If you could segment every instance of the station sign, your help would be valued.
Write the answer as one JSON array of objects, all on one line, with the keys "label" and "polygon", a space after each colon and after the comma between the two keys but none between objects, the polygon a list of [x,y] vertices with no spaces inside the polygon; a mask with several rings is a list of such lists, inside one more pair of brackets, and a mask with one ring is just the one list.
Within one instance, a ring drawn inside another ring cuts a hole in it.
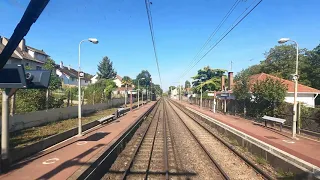
[{"label": "station sign", "polygon": [[136,90],[132,90],[127,92],[130,94],[137,94],[137,91]]},{"label": "station sign", "polygon": [[207,95],[210,96],[215,96],[215,93],[213,91],[209,91]]},{"label": "station sign", "polygon": [[84,72],[80,71],[79,73],[79,77],[82,78],[84,78],[85,74]]}]

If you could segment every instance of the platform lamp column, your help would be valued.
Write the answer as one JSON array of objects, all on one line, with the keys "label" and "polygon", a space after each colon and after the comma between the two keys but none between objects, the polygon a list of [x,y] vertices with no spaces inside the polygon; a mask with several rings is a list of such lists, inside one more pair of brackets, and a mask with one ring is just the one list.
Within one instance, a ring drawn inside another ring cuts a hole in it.
[{"label": "platform lamp column", "polygon": [[79,45],[78,64],[79,68],[78,75],[78,136],[82,136],[82,124],[81,115],[82,117],[81,110],[81,75],[80,77],[81,69],[81,62],[80,64],[81,57],[80,59],[81,51],[81,45],[84,41],[88,41],[94,44],[98,44],[98,40],[95,38],[88,38],[90,39],[85,39],[81,41],[80,41]]},{"label": "platform lamp column", "polygon": [[287,42],[290,41],[294,42],[296,46],[296,61],[295,74],[293,74],[293,78],[292,79],[294,82],[294,98],[293,115],[292,133],[292,138],[295,139],[296,139],[296,132],[297,126],[296,128],[297,118],[297,100],[298,82],[298,77],[299,79],[298,70],[298,60],[299,52],[298,43],[295,41],[288,38],[280,38],[282,39],[278,40],[278,43],[282,44]]},{"label": "platform lamp column", "polygon": [[[138,79],[138,109],[140,105],[140,100],[139,102],[140,98],[139,96],[141,95],[139,95],[140,93],[139,94],[140,90],[140,80],[144,80],[146,78],[140,78],[142,79]],[[143,93],[142,95],[142,104],[143,102]]]}]

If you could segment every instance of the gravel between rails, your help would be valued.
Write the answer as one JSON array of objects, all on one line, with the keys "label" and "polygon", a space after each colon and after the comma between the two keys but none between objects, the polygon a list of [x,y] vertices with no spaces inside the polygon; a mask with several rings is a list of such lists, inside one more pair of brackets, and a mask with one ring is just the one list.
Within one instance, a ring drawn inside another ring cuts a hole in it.
[{"label": "gravel between rails", "polygon": [[218,140],[209,133],[188,116],[182,111],[173,105],[173,107],[175,110],[184,121],[190,129],[197,137],[210,153],[225,171],[231,179],[255,179],[253,180],[259,179],[263,179],[261,175],[256,173],[253,169],[246,164],[243,160],[234,154],[225,146]]},{"label": "gravel between rails", "polygon": [[157,107],[155,107],[155,108],[150,114],[143,122],[141,125],[134,134],[133,136],[126,146],[124,150],[120,153],[110,169],[106,173],[103,177],[102,179],[108,180],[112,180],[121,179],[122,175],[129,163],[134,151],[137,147],[139,142],[141,141],[143,133],[145,132],[149,124],[153,119],[156,114]]},{"label": "gravel between rails", "polygon": [[174,154],[178,155],[181,160],[182,168],[177,170],[180,175],[179,178],[182,179],[213,179],[217,180],[219,179],[223,179],[219,172],[216,168],[211,162],[208,157],[205,153],[199,146],[175,114],[169,105],[167,105],[168,117],[169,126],[174,130],[172,135],[172,139],[174,140],[175,149],[176,153]]}]

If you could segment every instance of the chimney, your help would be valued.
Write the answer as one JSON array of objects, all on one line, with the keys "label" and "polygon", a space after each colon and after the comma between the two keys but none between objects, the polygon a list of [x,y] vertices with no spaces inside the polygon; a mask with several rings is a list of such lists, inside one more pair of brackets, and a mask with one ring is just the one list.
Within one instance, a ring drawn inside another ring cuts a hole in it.
[{"label": "chimney", "polygon": [[224,91],[225,89],[225,77],[223,74],[221,77],[221,91]]},{"label": "chimney", "polygon": [[60,64],[60,68],[63,69],[64,68],[63,63],[63,61],[61,61]]},{"label": "chimney", "polygon": [[71,65],[69,65],[68,68],[68,70],[71,70]]},{"label": "chimney", "polygon": [[26,48],[25,41],[24,37],[20,42],[18,46],[23,52]]},{"label": "chimney", "polygon": [[233,89],[233,72],[228,72],[228,89],[231,90]]}]

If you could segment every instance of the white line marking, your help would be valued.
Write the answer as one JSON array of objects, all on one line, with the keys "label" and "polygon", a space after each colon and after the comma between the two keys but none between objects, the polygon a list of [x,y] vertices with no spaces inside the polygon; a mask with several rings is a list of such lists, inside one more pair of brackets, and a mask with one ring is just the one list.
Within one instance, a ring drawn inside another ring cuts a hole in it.
[{"label": "white line marking", "polygon": [[42,164],[47,165],[52,164],[60,160],[57,158],[52,158],[50,159],[49,159],[43,162]]},{"label": "white line marking", "polygon": [[284,142],[292,144],[296,142],[289,140],[283,140]]},{"label": "white line marking", "polygon": [[87,141],[81,141],[76,144],[78,145],[82,145],[87,144]]}]

